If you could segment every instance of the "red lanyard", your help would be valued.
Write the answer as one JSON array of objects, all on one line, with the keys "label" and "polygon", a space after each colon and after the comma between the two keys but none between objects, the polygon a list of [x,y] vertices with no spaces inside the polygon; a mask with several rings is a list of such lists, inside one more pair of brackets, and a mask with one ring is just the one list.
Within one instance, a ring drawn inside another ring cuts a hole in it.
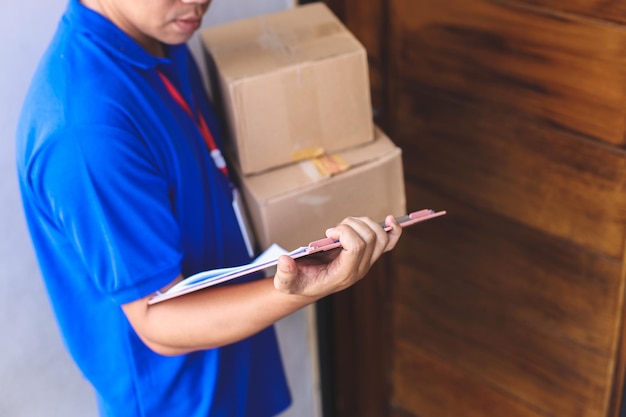
[{"label": "red lanyard", "polygon": [[166,76],[159,71],[157,71],[166,88],[172,97],[195,122],[204,140],[210,151],[211,156],[217,168],[221,170],[228,179],[229,176],[226,164],[221,152],[217,146],[205,120],[202,114],[198,111],[196,114],[192,111],[187,102],[176,88]]}]

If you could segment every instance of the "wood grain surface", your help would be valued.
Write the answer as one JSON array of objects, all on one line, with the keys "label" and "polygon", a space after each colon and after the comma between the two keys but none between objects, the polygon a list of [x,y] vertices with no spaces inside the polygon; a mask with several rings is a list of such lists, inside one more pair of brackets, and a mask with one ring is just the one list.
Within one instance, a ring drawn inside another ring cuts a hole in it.
[{"label": "wood grain surface", "polygon": [[[409,201],[418,204],[426,202],[447,208],[447,217],[406,230],[402,242],[393,256],[396,271],[392,287],[394,334],[393,403],[411,410],[413,402],[409,392],[420,396],[422,384],[430,384],[421,378],[404,374],[408,367],[398,355],[400,350],[412,349],[415,355],[428,355],[438,366],[450,367],[473,381],[472,390],[497,391],[499,397],[506,396],[512,412],[522,404],[529,410],[539,410],[547,416],[602,416],[606,410],[619,334],[622,306],[620,301],[621,263],[598,254],[580,252],[576,246],[519,224],[434,194],[426,189],[410,186]],[[484,398],[485,407],[482,416],[490,416],[488,407],[506,407]],[[418,416],[439,416],[448,414],[426,413],[418,408],[411,411]],[[450,402],[450,407],[460,406],[458,398]]]},{"label": "wood grain surface", "polygon": [[367,45],[375,104],[384,109],[383,129],[402,149],[409,209],[447,209],[447,216],[407,229],[397,249],[387,257],[389,265],[374,272],[377,276],[334,298],[337,348],[338,404],[336,417],[493,417],[617,417],[622,399],[626,354],[624,310],[626,207],[626,2],[593,0],[330,0],[348,27]]},{"label": "wood grain surface", "polygon": [[626,24],[626,3],[621,0],[570,0],[566,1],[556,0],[494,0],[498,2],[511,5],[533,7],[545,13],[567,14],[619,24]]},{"label": "wood grain surface", "polygon": [[614,144],[623,146],[625,128],[624,105],[626,101],[626,31],[621,27],[561,16],[479,0],[449,0],[438,2],[427,0],[392,0],[391,5],[391,38],[389,44],[393,79],[405,79],[415,84],[438,88],[443,91],[511,108],[537,117],[560,128]]},{"label": "wood grain surface", "polygon": [[432,94],[425,90],[414,91],[398,83],[393,89],[395,106],[392,121],[393,130],[391,136],[403,150],[405,157],[405,174],[409,182],[428,183],[430,187],[488,211],[507,217],[616,259],[622,259],[626,217],[626,154],[622,149],[587,139],[544,123],[531,115],[486,103],[478,103],[464,98],[458,99]]}]

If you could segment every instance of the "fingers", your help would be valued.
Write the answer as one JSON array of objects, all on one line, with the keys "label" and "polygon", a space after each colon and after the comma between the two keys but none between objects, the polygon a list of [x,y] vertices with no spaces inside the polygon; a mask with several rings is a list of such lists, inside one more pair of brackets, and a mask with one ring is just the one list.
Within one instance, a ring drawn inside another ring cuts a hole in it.
[{"label": "fingers", "polygon": [[326,236],[339,241],[341,245],[338,255],[326,260],[320,259],[313,260],[304,258],[296,262],[288,256],[279,257],[274,283],[275,289],[288,294],[297,294],[315,297],[322,297],[349,287],[365,276],[375,261],[384,253],[394,248],[400,237],[402,229],[392,215],[385,218],[385,225],[389,228],[388,232],[378,223],[366,217],[350,217],[345,219],[338,225],[326,231]]},{"label": "fingers", "polygon": [[327,236],[340,241],[344,250],[355,255],[353,260],[355,268],[360,261],[359,272],[364,268],[369,269],[374,262],[385,252],[389,251],[395,247],[402,233],[402,229],[393,216],[390,215],[385,218],[385,225],[391,228],[387,233],[380,224],[366,217],[350,217],[343,220],[338,226],[327,231]]},{"label": "fingers", "polygon": [[[383,248],[381,253],[391,250],[395,247],[402,233],[402,228],[391,214],[385,218],[385,225],[391,230],[385,231],[381,225],[366,217],[350,217],[345,219],[338,227],[342,225],[348,225],[363,238],[363,242],[369,242],[367,236],[371,236],[372,231],[376,237],[377,243]],[[333,238],[338,239],[339,235],[334,231],[335,236],[332,236]],[[330,237],[329,232],[336,228],[327,230],[327,236]],[[346,248],[344,244],[342,240],[342,246]]]}]

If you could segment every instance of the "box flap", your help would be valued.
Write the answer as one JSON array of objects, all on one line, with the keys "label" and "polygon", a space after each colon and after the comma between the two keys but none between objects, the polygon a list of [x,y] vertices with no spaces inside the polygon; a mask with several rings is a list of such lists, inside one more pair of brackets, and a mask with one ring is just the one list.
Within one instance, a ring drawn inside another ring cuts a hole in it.
[{"label": "box flap", "polygon": [[324,3],[318,2],[287,10],[207,28],[200,32],[200,38],[206,50],[211,54],[223,77],[231,81],[269,72],[303,63],[352,53],[365,54],[365,50],[361,43],[350,33]]}]

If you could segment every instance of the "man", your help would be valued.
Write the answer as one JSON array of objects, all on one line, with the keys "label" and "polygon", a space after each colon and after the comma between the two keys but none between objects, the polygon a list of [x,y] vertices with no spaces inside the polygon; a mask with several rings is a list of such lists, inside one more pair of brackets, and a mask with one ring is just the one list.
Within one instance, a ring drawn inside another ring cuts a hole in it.
[{"label": "man", "polygon": [[219,156],[220,128],[203,88],[200,75],[185,43],[199,27],[210,0],[77,0],[70,0],[56,33],[34,77],[18,127],[17,160],[25,213],[50,298],[68,349],[86,378],[95,386],[101,416],[129,417],[148,416],[197,417],[273,416],[285,409],[290,402],[272,323],[325,296],[349,287],[363,277],[383,252],[393,249],[402,231],[390,215],[385,222],[393,229],[388,233],[369,218],[348,218],[325,234],[342,242],[343,249],[332,260],[304,262],[281,256],[275,277],[241,280],[149,306],[149,298],[188,276],[206,269],[245,264],[250,260],[233,208],[233,187]]}]

